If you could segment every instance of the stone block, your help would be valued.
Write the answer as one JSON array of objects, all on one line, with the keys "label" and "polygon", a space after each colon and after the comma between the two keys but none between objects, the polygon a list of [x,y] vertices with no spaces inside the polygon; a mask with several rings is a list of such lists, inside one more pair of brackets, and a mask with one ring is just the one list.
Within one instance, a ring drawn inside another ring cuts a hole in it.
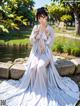
[{"label": "stone block", "polygon": [[19,58],[15,59],[13,63],[16,64],[16,63],[20,63],[20,64],[24,62],[24,59],[22,58]]},{"label": "stone block", "polygon": [[76,74],[80,73],[80,58],[76,59],[72,59],[71,62],[73,62],[75,64],[76,68],[76,73],[75,71]]},{"label": "stone block", "polygon": [[12,63],[6,63],[0,62],[0,78],[9,78],[9,70],[12,65]]},{"label": "stone block", "polygon": [[25,66],[24,68],[23,64],[22,64],[17,63],[13,65],[10,69],[10,75],[11,79],[17,79],[21,78],[25,71]]},{"label": "stone block", "polygon": [[61,60],[57,60],[55,65],[58,70],[58,71],[60,74],[61,75],[66,75],[73,74],[75,70],[75,66],[72,62],[68,60],[63,59]]}]

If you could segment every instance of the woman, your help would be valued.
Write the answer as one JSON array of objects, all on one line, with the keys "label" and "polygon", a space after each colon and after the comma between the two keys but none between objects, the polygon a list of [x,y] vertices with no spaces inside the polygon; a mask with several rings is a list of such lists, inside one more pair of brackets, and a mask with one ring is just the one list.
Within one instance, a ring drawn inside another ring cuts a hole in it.
[{"label": "woman", "polygon": [[42,7],[37,10],[37,12],[36,17],[39,23],[38,25],[35,25],[32,31],[30,38],[30,40],[32,44],[32,48],[30,54],[30,55],[26,64],[22,64],[24,65],[26,70],[23,76],[17,81],[13,80],[3,81],[0,85],[0,99],[2,100],[6,100],[6,102],[7,106],[75,106],[79,99],[79,90],[78,86],[74,81],[67,77],[61,77],[58,73],[55,67],[52,54],[51,47],[53,43],[54,39],[54,32],[52,27],[47,23],[48,17],[47,10],[43,7]]}]

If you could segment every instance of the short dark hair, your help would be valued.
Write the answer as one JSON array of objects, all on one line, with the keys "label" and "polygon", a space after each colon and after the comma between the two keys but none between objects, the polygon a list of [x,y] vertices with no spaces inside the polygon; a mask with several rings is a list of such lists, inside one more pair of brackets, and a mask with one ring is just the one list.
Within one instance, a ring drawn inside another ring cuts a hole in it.
[{"label": "short dark hair", "polygon": [[36,17],[38,21],[38,17],[43,16],[47,16],[48,18],[48,12],[47,8],[43,7],[39,8],[37,10]]}]

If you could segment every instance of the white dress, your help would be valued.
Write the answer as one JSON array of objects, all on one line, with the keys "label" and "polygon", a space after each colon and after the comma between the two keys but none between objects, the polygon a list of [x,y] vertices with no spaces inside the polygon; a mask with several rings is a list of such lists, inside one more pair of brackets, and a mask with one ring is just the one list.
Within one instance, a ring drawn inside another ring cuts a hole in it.
[{"label": "white dress", "polygon": [[[34,39],[35,33],[36,28],[38,28],[38,25],[35,25],[32,31],[30,38],[32,44],[32,48],[27,62],[25,63],[27,64],[23,64],[25,68],[25,72],[22,77],[18,80],[9,79],[8,81],[3,81],[0,85],[0,100],[6,100],[6,105],[9,106],[76,106],[76,104],[80,98],[80,93],[78,85],[72,80],[68,77],[61,77],[58,72],[56,68],[55,67],[53,59],[52,50],[51,52],[51,47],[53,43],[54,39],[54,33],[53,28],[49,25],[47,26],[47,30],[48,30],[50,35],[48,39],[46,37],[45,33],[43,32],[41,36],[43,37],[40,37],[44,40],[46,47],[45,52],[42,54],[40,54],[39,49],[40,51],[39,42],[39,41]],[[47,65],[46,63],[49,61],[49,62]]]}]

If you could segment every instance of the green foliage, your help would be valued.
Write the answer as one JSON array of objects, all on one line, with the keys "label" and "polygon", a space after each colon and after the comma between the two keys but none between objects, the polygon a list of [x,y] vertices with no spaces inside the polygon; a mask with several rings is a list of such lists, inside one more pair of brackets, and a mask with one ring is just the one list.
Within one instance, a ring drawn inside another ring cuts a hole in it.
[{"label": "green foliage", "polygon": [[10,40],[4,43],[7,45],[25,45],[30,43],[30,41],[29,40],[25,38],[26,39],[22,39]]},{"label": "green foliage", "polygon": [[7,33],[10,31],[6,30],[8,29],[3,26],[5,25],[0,25],[0,29],[4,32],[8,32]]},{"label": "green foliage", "polygon": [[49,12],[50,18],[56,20],[60,20],[61,15],[62,16],[64,9],[60,7],[62,6],[58,5],[60,6],[53,4],[49,5],[51,6],[47,6]]},{"label": "green foliage", "polygon": [[34,4],[33,0],[2,0],[0,3],[0,26],[1,24],[0,28],[0,32],[3,32],[1,31],[5,32],[9,32],[9,30],[14,29],[15,29],[19,30],[21,25],[23,25],[27,26],[29,24],[27,23],[32,23],[34,19],[34,15],[32,11],[33,11],[33,8]]},{"label": "green foliage", "polygon": [[62,53],[63,51],[63,39],[60,39],[59,37],[55,39],[55,43],[52,48],[53,51],[56,51]]},{"label": "green foliage", "polygon": [[15,45],[19,46],[17,45],[26,45],[30,44],[30,41],[29,40],[25,38],[26,39],[16,39],[15,41],[15,39],[7,41],[3,40],[0,40],[0,45],[7,45],[11,46]]},{"label": "green foliage", "polygon": [[63,21],[67,21],[65,22],[70,21],[74,20],[73,19],[73,15],[69,6],[65,6],[62,4],[57,4],[53,3],[48,6],[47,7],[49,12],[50,18],[53,22],[58,21],[58,22],[62,20]]},{"label": "green foliage", "polygon": [[56,51],[61,53],[64,52],[64,53],[68,53],[69,55],[80,56],[80,41],[76,40],[69,39],[64,37],[56,37],[54,44],[52,48],[53,51]]},{"label": "green foliage", "polygon": [[66,22],[73,20],[72,19],[71,15],[64,15],[61,17],[61,21]]}]

